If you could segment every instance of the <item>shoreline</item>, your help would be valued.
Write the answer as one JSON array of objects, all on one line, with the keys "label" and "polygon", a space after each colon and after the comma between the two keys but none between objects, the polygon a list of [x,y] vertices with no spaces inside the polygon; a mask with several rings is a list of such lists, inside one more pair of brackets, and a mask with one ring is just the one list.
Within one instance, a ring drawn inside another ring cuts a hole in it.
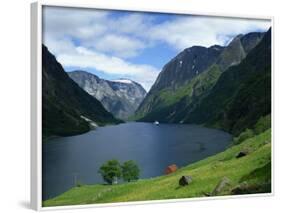
[{"label": "shoreline", "polygon": [[[78,205],[86,200],[88,195],[95,198],[89,203],[125,202],[132,201],[140,201],[158,199],[165,199],[199,197],[206,196],[218,183],[224,176],[230,179],[230,187],[223,191],[218,195],[231,195],[231,190],[239,186],[246,177],[247,184],[258,184],[257,188],[262,191],[256,193],[268,193],[264,187],[265,180],[272,180],[267,176],[271,174],[267,169],[272,168],[268,166],[271,162],[271,128],[262,133],[251,138],[247,139],[240,144],[229,147],[223,151],[182,167],[175,172],[168,175],[163,175],[151,178],[145,179],[130,183],[125,183],[114,185],[97,184],[85,185],[78,187],[74,187],[59,195],[53,198],[43,201],[43,206],[68,205]],[[194,180],[190,186],[178,188],[178,180],[183,175],[191,175]],[[239,151],[246,147],[251,148],[251,153],[247,156],[239,159],[235,157]],[[261,169],[266,169],[261,175],[253,178],[251,174]],[[113,198],[111,191],[117,193]],[[239,171],[235,168],[240,165]],[[110,192],[104,192],[110,189]],[[168,193],[169,197],[165,197]]]},{"label": "shoreline", "polygon": [[[188,159],[184,164],[180,163],[176,160],[178,158],[169,158],[173,160],[173,162],[177,164],[179,169],[180,168],[185,167],[211,156],[215,155],[226,150],[233,145],[233,139],[232,135],[224,131],[195,124],[178,124],[166,123],[161,125],[163,126],[167,126],[163,128],[165,129],[170,128],[170,125],[177,129],[180,128],[180,129],[184,128],[183,131],[186,131],[191,132],[189,131],[190,127],[192,130],[195,126],[196,127],[200,129],[207,129],[202,131],[210,131],[210,130],[214,132],[214,134],[226,134],[230,136],[224,136],[227,137],[227,141],[224,142],[227,144],[222,147],[224,148],[219,149],[208,154],[204,152],[202,152],[201,157],[198,158],[200,159],[194,158],[186,158]],[[136,125],[136,129],[138,129],[138,125],[142,125],[142,123],[149,126],[149,128],[156,129],[157,132],[159,127],[159,126],[154,125],[153,123],[147,122],[125,122],[127,123],[122,123],[122,125],[120,126],[127,125],[132,125],[130,124]],[[155,174],[150,176],[143,176],[141,177],[144,181],[145,180],[163,176],[162,170],[157,171],[156,177]],[[95,182],[93,181],[90,185],[102,184],[104,182]],[[125,128],[131,128],[129,127],[117,127],[117,125],[114,125],[110,127],[113,128]],[[192,146],[197,147],[201,147],[199,142],[197,142]],[[162,168],[166,168],[164,167],[169,165],[170,164],[166,164],[161,167]],[[80,139],[74,139],[73,143],[77,140],[78,143]],[[106,127],[108,126],[106,126],[104,126],[99,128],[103,129],[101,128]],[[55,197],[60,195],[60,194],[53,196]],[[186,141],[186,139],[185,138],[182,142]],[[90,132],[88,132],[84,134],[86,135]],[[64,191],[60,193],[64,193],[66,191]],[[89,134],[93,134],[95,133],[91,133]],[[59,137],[55,137],[53,138],[57,138]],[[89,136],[84,136],[87,137]],[[145,166],[144,169],[146,168]]]}]

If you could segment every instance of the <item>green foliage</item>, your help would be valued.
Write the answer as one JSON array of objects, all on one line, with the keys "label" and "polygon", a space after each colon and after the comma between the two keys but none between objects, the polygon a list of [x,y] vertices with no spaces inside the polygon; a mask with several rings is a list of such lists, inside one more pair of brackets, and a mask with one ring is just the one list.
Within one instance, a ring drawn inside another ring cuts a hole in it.
[{"label": "green foliage", "polygon": [[131,161],[127,161],[123,163],[122,168],[122,176],[124,180],[124,181],[131,182],[133,180],[137,180],[139,179],[139,175],[140,171],[137,165],[134,161],[130,160]]},{"label": "green foliage", "polygon": [[[205,193],[210,193],[224,176],[230,179],[230,186],[218,195],[228,195],[232,194],[232,190],[244,182],[248,182],[247,193],[266,193],[271,191],[270,186],[271,180],[270,176],[271,172],[271,168],[270,164],[271,160],[271,131],[270,129],[259,135],[250,138],[235,146],[233,146],[220,153],[179,169],[174,173],[167,176],[162,176],[149,179],[139,180],[140,181],[114,185],[85,185],[81,187],[76,187],[52,199],[43,202],[43,206],[81,205],[82,204],[105,203],[117,202],[136,201],[185,198],[198,197],[205,197]],[[192,176],[193,182],[186,187],[178,187],[178,182],[182,175],[188,175]],[[252,150],[247,156],[237,159],[236,156],[241,150],[246,148]]]},{"label": "green foliage", "polygon": [[259,120],[255,124],[253,129],[248,129],[248,128],[241,133],[240,134],[239,136],[234,138],[233,140],[234,144],[239,144],[245,140],[261,133],[271,128],[271,116],[270,114],[266,116],[261,116]]},{"label": "green foliage", "polygon": [[263,116],[259,119],[257,123],[255,124],[254,129],[255,134],[259,134],[270,128],[271,128],[271,115],[269,114],[270,115]]},{"label": "green foliage", "polygon": [[247,181],[249,183],[253,183],[258,184],[262,178],[263,180],[263,182],[271,182],[271,161],[268,162],[268,163],[263,166],[260,167],[254,170],[250,173],[242,177],[240,180],[241,183]]},{"label": "green foliage", "polygon": [[110,160],[105,163],[100,167],[99,172],[102,176],[105,182],[107,182],[109,184],[113,184],[115,180],[116,180],[122,176],[122,173],[121,166],[118,160],[113,160],[115,159],[111,160]]},{"label": "green foliage", "polygon": [[246,130],[239,135],[239,136],[234,138],[234,144],[239,144],[245,140],[254,136],[254,134],[253,130],[249,129],[246,129]]}]

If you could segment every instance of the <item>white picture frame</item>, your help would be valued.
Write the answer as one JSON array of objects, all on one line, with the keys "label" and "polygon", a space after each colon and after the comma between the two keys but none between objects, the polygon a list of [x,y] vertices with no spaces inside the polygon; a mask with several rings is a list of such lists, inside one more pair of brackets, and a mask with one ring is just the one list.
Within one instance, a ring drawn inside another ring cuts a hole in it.
[{"label": "white picture frame", "polygon": [[[31,205],[32,209],[39,211],[44,210],[52,210],[67,209],[101,207],[109,206],[132,205],[173,202],[186,202],[202,200],[211,200],[235,198],[252,197],[270,196],[274,195],[274,175],[272,175],[272,188],[271,193],[264,194],[260,194],[228,196],[209,197],[199,198],[186,198],[166,200],[147,201],[125,202],[121,203],[99,204],[77,205],[69,206],[47,207],[42,207],[42,74],[42,27],[42,8],[45,6],[68,7],[89,8],[96,9],[133,11],[142,12],[154,12],[179,14],[200,15],[224,17],[237,18],[266,19],[271,21],[272,31],[272,89],[274,86],[274,44],[274,17],[268,16],[244,16],[232,14],[202,13],[199,11],[193,11],[183,10],[179,11],[171,10],[160,10],[156,8],[138,8],[129,6],[127,7],[120,7],[112,6],[106,3],[102,4],[95,4],[94,2],[90,4],[85,4],[80,1],[68,3],[58,3],[54,1],[40,1],[31,4]],[[272,157],[272,174],[274,174],[274,134],[272,134],[272,151],[271,149]],[[272,99],[272,132],[274,131],[273,120],[274,119],[273,98]],[[274,97],[273,88],[272,90],[272,97]]]}]

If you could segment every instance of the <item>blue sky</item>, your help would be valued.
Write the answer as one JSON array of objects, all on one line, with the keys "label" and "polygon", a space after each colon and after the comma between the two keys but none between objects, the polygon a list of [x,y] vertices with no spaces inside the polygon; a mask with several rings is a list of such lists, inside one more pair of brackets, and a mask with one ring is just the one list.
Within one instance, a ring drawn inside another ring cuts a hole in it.
[{"label": "blue sky", "polygon": [[256,31],[266,31],[270,26],[270,22],[266,20],[240,19],[199,16],[166,14],[156,13],[147,13],[120,11],[111,11],[75,8],[51,7],[44,7],[43,12],[43,42],[56,57],[58,61],[62,64],[66,71],[70,71],[78,69],[87,71],[109,80],[121,78],[127,78],[139,82],[147,90],[149,90],[164,65],[171,59],[184,49],[195,45],[199,45],[208,47],[216,44],[225,45],[231,41],[235,35]]}]

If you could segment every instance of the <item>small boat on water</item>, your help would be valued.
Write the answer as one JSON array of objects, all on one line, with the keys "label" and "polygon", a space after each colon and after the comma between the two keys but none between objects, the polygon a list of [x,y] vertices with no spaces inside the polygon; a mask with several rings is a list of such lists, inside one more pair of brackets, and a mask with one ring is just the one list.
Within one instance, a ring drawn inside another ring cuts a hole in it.
[{"label": "small boat on water", "polygon": [[159,122],[158,121],[154,121],[155,126],[156,125],[159,125]]}]

